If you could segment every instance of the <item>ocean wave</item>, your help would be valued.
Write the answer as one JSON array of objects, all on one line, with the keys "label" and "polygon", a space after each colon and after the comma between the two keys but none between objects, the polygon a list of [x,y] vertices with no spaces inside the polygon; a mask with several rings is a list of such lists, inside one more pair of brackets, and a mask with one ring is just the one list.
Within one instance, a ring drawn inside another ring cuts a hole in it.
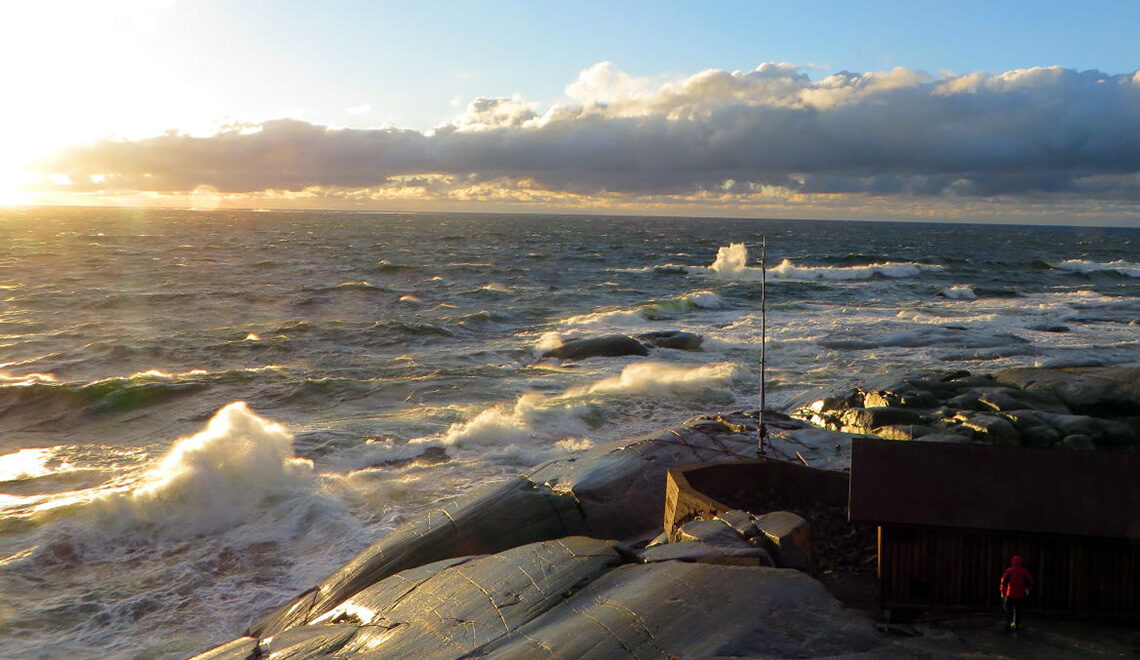
[{"label": "ocean wave", "polygon": [[[938,272],[944,269],[939,265],[910,262],[889,262],[844,266],[800,266],[785,258],[778,265],[768,268],[766,277],[779,280],[820,281],[840,281],[863,280],[881,277],[896,279],[916,277],[923,272]],[[693,268],[697,273],[703,271],[714,278],[738,281],[761,281],[765,276],[762,268],[748,266],[748,251],[743,243],[733,243],[726,247],[720,247],[715,261],[707,269]]]},{"label": "ocean wave", "polygon": [[255,414],[241,401],[222,407],[200,432],[176,440],[167,452],[125,483],[55,496],[32,513],[36,526],[2,530],[9,534],[24,534],[23,546],[6,545],[8,556],[0,559],[0,574],[8,585],[17,579],[48,583],[59,592],[49,601],[26,599],[19,593],[6,594],[8,607],[38,610],[36,637],[10,641],[6,651],[19,655],[132,657],[139,652],[139,630],[179,631],[186,621],[211,621],[216,630],[242,626],[257,603],[281,600],[318,579],[365,545],[360,525],[350,513],[351,490],[342,479],[329,479],[315,473],[311,462],[293,455],[291,434],[285,427]]},{"label": "ocean wave", "polygon": [[582,396],[590,394],[619,395],[627,394],[681,397],[712,404],[727,404],[736,399],[729,388],[732,381],[738,376],[739,368],[731,363],[718,363],[692,367],[687,367],[655,362],[644,362],[626,366],[619,375],[603,379],[591,384],[569,389],[565,396]]},{"label": "ocean wave", "polygon": [[57,408],[64,412],[120,413],[144,408],[205,390],[215,384],[240,384],[256,379],[261,372],[280,372],[285,368],[278,365],[224,370],[215,372],[198,369],[175,373],[169,373],[154,369],[123,376],[110,377],[84,383],[59,382],[49,374],[31,374],[0,379],[0,412],[29,412],[44,406]]},{"label": "ocean wave", "polygon": [[561,321],[561,325],[578,326],[606,326],[638,324],[645,321],[654,321],[674,318],[700,310],[714,310],[726,308],[726,303],[720,296],[710,291],[702,290],[687,293],[675,298],[658,300],[645,303],[633,309],[594,312],[573,316]]},{"label": "ocean wave", "polygon": [[85,490],[63,493],[39,502],[30,515],[40,522],[67,522],[63,533],[98,539],[128,533],[160,538],[183,538],[215,533],[264,516],[266,509],[291,498],[314,496],[320,487],[311,461],[293,455],[293,435],[283,426],[254,414],[243,401],[221,407],[200,432],[176,440],[166,453],[134,477]]},{"label": "ocean wave", "polygon": [[500,405],[483,410],[470,419],[452,424],[442,437],[442,444],[469,447],[500,448],[507,445],[531,444],[540,436],[563,439],[567,437],[585,435],[598,421],[596,408],[588,404],[566,405],[538,393],[527,393],[522,395],[512,404]]},{"label": "ocean wave", "polygon": [[1113,273],[1134,278],[1140,278],[1140,263],[1119,260],[1111,262],[1101,262],[1071,259],[1060,262],[1048,262],[1048,266],[1055,269],[1080,273]]},{"label": "ocean wave", "polygon": [[968,285],[955,285],[944,289],[939,293],[944,297],[954,300],[976,300],[978,296],[972,288]]}]

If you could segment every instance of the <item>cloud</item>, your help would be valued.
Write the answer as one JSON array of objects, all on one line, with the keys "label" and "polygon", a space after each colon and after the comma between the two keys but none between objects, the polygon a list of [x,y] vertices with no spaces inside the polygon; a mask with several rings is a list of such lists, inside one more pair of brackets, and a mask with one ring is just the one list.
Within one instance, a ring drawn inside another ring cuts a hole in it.
[{"label": "cloud", "polygon": [[792,65],[768,62],[750,71],[707,70],[682,78],[652,80],[628,75],[607,61],[584,70],[566,89],[566,99],[545,109],[520,97],[475,99],[460,120],[426,132],[397,129],[333,129],[299,120],[281,119],[261,123],[258,130],[227,130],[205,138],[172,133],[136,141],[104,141],[70,149],[39,165],[43,174],[68,176],[71,190],[190,191],[205,183],[224,193],[321,190],[355,191],[374,199],[409,191],[431,197],[494,189],[532,196],[670,196],[732,200],[795,199],[841,195],[910,198],[1066,198],[1134,203],[1140,200],[1140,72],[1117,75],[1052,67],[1020,69],[997,74],[931,75],[901,67],[881,72],[840,72],[815,81]]},{"label": "cloud", "polygon": [[366,115],[372,111],[372,106],[369,104],[362,104],[356,106],[350,107],[345,109],[345,112],[352,115]]}]

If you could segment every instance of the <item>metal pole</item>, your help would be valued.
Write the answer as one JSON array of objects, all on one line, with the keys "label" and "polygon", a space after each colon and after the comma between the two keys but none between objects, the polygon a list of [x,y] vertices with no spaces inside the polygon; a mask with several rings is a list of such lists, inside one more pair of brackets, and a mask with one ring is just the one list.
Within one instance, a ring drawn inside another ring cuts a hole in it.
[{"label": "metal pole", "polygon": [[761,340],[760,363],[760,387],[758,421],[758,446],[761,454],[766,452],[765,442],[766,432],[764,425],[764,413],[766,405],[766,235],[762,239],[761,268],[762,275],[761,298]]}]

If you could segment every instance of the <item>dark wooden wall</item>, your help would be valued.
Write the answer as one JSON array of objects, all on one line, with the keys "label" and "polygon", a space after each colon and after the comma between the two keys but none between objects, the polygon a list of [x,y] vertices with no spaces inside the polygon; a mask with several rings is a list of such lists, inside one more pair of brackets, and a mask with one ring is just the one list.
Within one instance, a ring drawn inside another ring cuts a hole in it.
[{"label": "dark wooden wall", "polygon": [[1031,609],[1102,614],[1140,615],[1140,544],[1130,540],[901,526],[882,526],[879,537],[879,564],[882,606],[887,609],[930,606],[996,609],[1000,607],[999,578],[1015,553],[1021,555],[1037,583],[1026,605]]}]

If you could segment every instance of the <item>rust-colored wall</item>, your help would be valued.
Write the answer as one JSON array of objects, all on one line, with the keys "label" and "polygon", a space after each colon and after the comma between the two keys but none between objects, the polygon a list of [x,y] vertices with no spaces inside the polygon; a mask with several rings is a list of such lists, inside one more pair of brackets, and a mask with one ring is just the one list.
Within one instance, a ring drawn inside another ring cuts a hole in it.
[{"label": "rust-colored wall", "polygon": [[677,528],[693,519],[710,516],[731,508],[719,500],[744,490],[776,494],[788,499],[839,506],[846,506],[848,491],[848,474],[809,468],[801,465],[766,459],[706,463],[668,471],[664,529],[673,538]]},{"label": "rust-colored wall", "polygon": [[899,526],[880,527],[880,571],[882,606],[887,609],[902,607],[961,607],[997,610],[1001,606],[997,582],[1013,554],[1020,554],[1037,583],[1027,604],[1030,609],[1073,612],[1130,615],[1140,615],[1140,545],[1128,540]]}]

